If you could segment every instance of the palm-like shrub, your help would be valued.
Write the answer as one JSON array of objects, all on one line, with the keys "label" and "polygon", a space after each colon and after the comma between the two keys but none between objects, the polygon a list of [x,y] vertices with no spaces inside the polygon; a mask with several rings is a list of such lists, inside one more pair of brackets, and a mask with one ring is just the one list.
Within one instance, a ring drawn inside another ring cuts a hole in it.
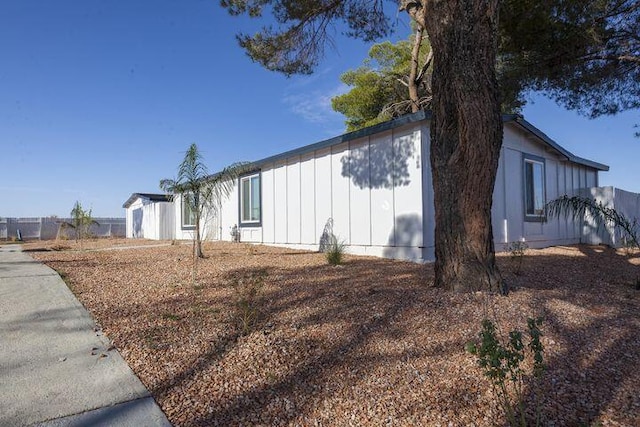
[{"label": "palm-like shrub", "polygon": [[606,207],[601,203],[587,197],[564,195],[548,203],[546,206],[547,215],[551,217],[565,216],[580,221],[584,219],[589,215],[598,226],[611,226],[620,230],[623,235],[623,239],[628,245],[636,248],[640,248],[640,232],[637,218],[630,219],[613,208]]}]

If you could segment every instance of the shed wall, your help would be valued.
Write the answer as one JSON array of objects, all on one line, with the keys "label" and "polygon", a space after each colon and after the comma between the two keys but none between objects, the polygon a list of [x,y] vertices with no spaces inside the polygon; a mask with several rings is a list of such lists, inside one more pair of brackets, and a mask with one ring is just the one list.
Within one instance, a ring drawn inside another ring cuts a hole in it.
[{"label": "shed wall", "polygon": [[173,239],[175,217],[173,203],[169,202],[153,202],[147,199],[138,198],[127,208],[125,213],[126,219],[126,238],[143,238],[156,240],[169,239]]}]

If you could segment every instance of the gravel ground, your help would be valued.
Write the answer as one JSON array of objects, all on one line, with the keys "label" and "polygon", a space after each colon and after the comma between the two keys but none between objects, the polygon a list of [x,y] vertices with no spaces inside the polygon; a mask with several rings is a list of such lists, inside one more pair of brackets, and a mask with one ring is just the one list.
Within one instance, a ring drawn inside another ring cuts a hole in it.
[{"label": "gravel ground", "polygon": [[[640,272],[640,255],[594,246],[575,246],[526,251],[521,275],[515,275],[515,263],[507,254],[497,257],[504,277],[515,287],[507,297],[482,293],[454,294],[434,288],[432,266],[366,257],[347,256],[344,266],[327,266],[322,254],[243,244],[205,243],[206,259],[199,261],[196,282],[192,282],[190,245],[87,251],[95,245],[99,247],[158,244],[153,242],[107,240],[84,243],[81,251],[75,243],[28,243],[24,249],[60,272],[82,303],[88,308],[175,426],[228,425],[352,426],[374,425],[484,426],[505,424],[488,385],[473,357],[463,350],[466,342],[477,338],[482,318],[496,319],[502,332],[525,327],[527,317],[542,316],[547,369],[539,386],[542,397],[539,409],[546,426],[640,426],[640,290],[635,289]],[[529,404],[534,400],[530,389],[525,390]]]}]

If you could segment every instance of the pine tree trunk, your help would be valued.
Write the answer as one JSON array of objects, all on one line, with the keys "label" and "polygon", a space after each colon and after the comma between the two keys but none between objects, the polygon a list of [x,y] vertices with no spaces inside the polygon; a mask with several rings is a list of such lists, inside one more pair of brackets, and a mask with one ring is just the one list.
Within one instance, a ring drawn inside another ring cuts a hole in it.
[{"label": "pine tree trunk", "polygon": [[433,119],[431,123],[431,161],[433,177],[435,209],[435,264],[436,286],[457,291],[488,290],[502,290],[500,276],[495,263],[491,215],[492,199],[502,139],[502,123],[495,66],[497,47],[497,18],[498,0],[433,0],[425,3],[426,9],[427,29],[434,52],[433,87]]},{"label": "pine tree trunk", "polygon": [[419,57],[423,34],[423,28],[419,25],[415,35],[414,44],[412,50],[412,54],[409,78],[408,79],[408,88],[411,105],[411,112],[414,113],[420,110],[419,94],[418,89],[418,82],[417,78],[419,70]]}]

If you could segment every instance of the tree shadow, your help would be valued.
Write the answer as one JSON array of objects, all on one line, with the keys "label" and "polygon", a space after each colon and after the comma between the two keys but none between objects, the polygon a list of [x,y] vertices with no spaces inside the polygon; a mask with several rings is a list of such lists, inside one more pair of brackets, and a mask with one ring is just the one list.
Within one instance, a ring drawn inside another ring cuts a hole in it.
[{"label": "tree shadow", "polygon": [[333,227],[334,223],[332,218],[328,218],[326,222],[319,240],[319,252],[325,253],[330,247],[333,237],[334,239]]},{"label": "tree shadow", "polygon": [[[531,290],[547,295],[533,304],[536,315],[543,318],[542,330],[546,337],[545,362],[547,369],[542,378],[539,390],[529,387],[525,396],[530,408],[529,417],[533,420],[535,415],[531,409],[538,398],[543,425],[553,423],[567,425],[595,425],[601,416],[612,412],[616,414],[616,420],[624,425],[640,425],[640,397],[637,393],[640,376],[637,366],[637,356],[640,352],[638,313],[640,293],[631,286],[638,273],[638,266],[631,263],[632,259],[609,247],[579,245],[566,248],[579,256],[533,256],[525,260],[526,270],[524,277],[513,277],[521,284],[515,292]],[[564,271],[571,280],[559,282],[545,271]]]},{"label": "tree shadow", "polygon": [[[316,266],[293,272],[289,269],[271,268],[267,270],[268,276],[276,279],[285,275],[300,274],[313,279],[303,283],[277,288],[263,295],[262,322],[257,328],[257,333],[274,334],[283,329],[298,331],[321,328],[340,329],[341,333],[327,346],[304,334],[292,342],[280,342],[286,354],[303,355],[286,374],[254,386],[227,399],[208,414],[192,421],[193,425],[271,423],[286,424],[300,415],[313,411],[317,396],[331,387],[335,377],[346,371],[357,371],[358,375],[365,376],[382,367],[412,360],[423,355],[423,350],[407,350],[394,354],[370,353],[363,350],[379,340],[401,340],[406,338],[405,332],[394,323],[408,311],[421,309],[421,299],[416,297],[413,287],[399,285],[389,289],[377,283],[368,275],[354,275],[344,270],[363,268],[371,269],[372,260],[350,260],[340,269],[332,269],[333,274],[327,275],[328,266]],[[238,268],[228,273],[227,280],[235,280],[239,277],[249,277],[255,274],[256,268]],[[442,355],[456,347],[461,348],[463,341],[452,345],[434,348],[432,352]],[[279,323],[280,314],[296,312],[297,308],[304,308],[292,316],[284,316],[292,319],[290,324]],[[361,312],[368,312],[367,318],[362,318]],[[320,353],[315,348],[324,348]]]},{"label": "tree shadow", "polygon": [[341,158],[343,177],[350,177],[354,185],[361,189],[368,188],[381,188],[390,189],[394,187],[406,186],[410,184],[409,161],[416,153],[413,135],[405,135],[390,140],[378,149],[371,149],[369,145],[352,148],[349,153]]},{"label": "tree shadow", "polygon": [[[174,288],[152,304],[125,300],[112,311],[128,321],[116,339],[134,341],[134,369],[178,425],[273,425],[326,423],[347,424],[352,413],[383,408],[375,419],[381,423],[405,411],[423,416],[412,424],[428,423],[452,410],[474,413],[476,407],[487,408],[486,385],[471,356],[464,353],[464,343],[479,331],[483,296],[453,294],[428,286],[434,276],[429,266],[372,258],[347,256],[345,265],[335,268],[319,262],[293,265],[276,261],[281,252],[265,248],[245,265],[234,265],[219,276],[203,279],[198,291],[191,286]],[[492,301],[517,301],[514,312],[504,312],[505,318],[518,320],[529,310],[543,315],[548,370],[542,381],[544,396],[542,411],[545,420],[560,425],[577,425],[593,420],[621,399],[629,401],[623,420],[631,426],[640,415],[638,397],[625,395],[640,379],[634,369],[639,351],[637,335],[638,294],[628,284],[628,277],[637,269],[628,259],[610,251],[581,246],[566,248],[570,255],[533,251],[525,259],[520,285],[509,297],[485,296]],[[241,335],[234,323],[232,311],[236,301],[232,283],[264,274],[265,285],[256,301],[261,315],[247,335]],[[201,318],[187,315],[195,303],[203,310],[215,310],[215,315]],[[224,247],[229,258],[248,251],[245,246]],[[447,380],[447,372],[464,372],[464,383]],[[192,348],[187,359],[173,356],[176,347]],[[594,274],[594,266],[611,265],[602,275]],[[204,345],[191,337],[197,334],[206,336]],[[395,418],[394,423],[410,425],[412,421]],[[508,257],[498,256],[501,265],[509,261]],[[206,262],[223,262],[215,257]],[[165,371],[148,373],[148,369]]]},{"label": "tree shadow", "polygon": [[[256,385],[241,393],[232,393],[227,400],[217,401],[209,413],[191,421],[188,425],[211,425],[217,423],[228,425],[237,421],[240,413],[245,423],[251,424],[251,417],[259,416],[271,406],[287,398],[296,409],[292,412],[283,407],[269,416],[267,423],[292,419],[313,404],[313,394],[306,393],[304,389],[311,387],[321,391],[329,384],[335,372],[357,365],[363,374],[387,364],[419,357],[414,349],[392,355],[363,353],[363,348],[382,336],[389,340],[401,339],[405,333],[392,322],[406,310],[419,310],[419,299],[413,298],[415,291],[411,286],[398,285],[389,290],[372,280],[371,274],[353,276],[349,269],[372,269],[369,260],[351,259],[341,269],[323,265],[306,268],[238,267],[225,273],[221,281],[227,289],[232,289],[232,283],[266,274],[268,280],[276,283],[261,294],[259,300],[261,316],[249,336],[243,337],[230,321],[226,321],[225,332],[212,336],[209,345],[191,356],[191,362],[154,384],[146,383],[153,395],[161,401],[172,398],[195,379],[214,371],[229,352],[237,352],[246,340],[273,339],[276,353],[299,354],[302,358],[284,375]],[[163,342],[164,332],[172,322],[159,320],[156,324],[147,322],[147,326],[138,329],[136,341],[147,341],[150,348],[150,357],[171,351],[171,347],[182,344]],[[163,312],[170,309],[179,318],[184,306],[188,305],[191,297],[180,296],[167,299],[145,308],[145,312]],[[329,348],[305,333],[299,336],[296,332],[325,326],[335,331],[348,324]],[[208,306],[224,306],[232,311],[235,301],[235,294],[220,294],[215,301],[209,299],[204,303]],[[134,317],[142,308],[135,304],[122,304],[117,311],[123,318]],[[313,283],[301,282],[279,286],[277,280],[290,275],[313,278]],[[297,307],[313,307],[286,318],[292,319],[291,323],[282,323],[279,314],[297,312]],[[364,305],[370,314],[364,321],[353,322]],[[396,274],[399,280],[420,270],[418,265],[415,271]],[[220,285],[212,282],[205,285],[220,289]],[[373,264],[389,261],[372,259]],[[293,339],[283,341],[283,335]],[[319,353],[313,349],[326,348]]]},{"label": "tree shadow", "polygon": [[422,218],[419,214],[404,214],[396,217],[394,228],[389,237],[388,242],[383,251],[383,257],[408,260],[419,260],[423,258],[422,249],[423,229]]}]

